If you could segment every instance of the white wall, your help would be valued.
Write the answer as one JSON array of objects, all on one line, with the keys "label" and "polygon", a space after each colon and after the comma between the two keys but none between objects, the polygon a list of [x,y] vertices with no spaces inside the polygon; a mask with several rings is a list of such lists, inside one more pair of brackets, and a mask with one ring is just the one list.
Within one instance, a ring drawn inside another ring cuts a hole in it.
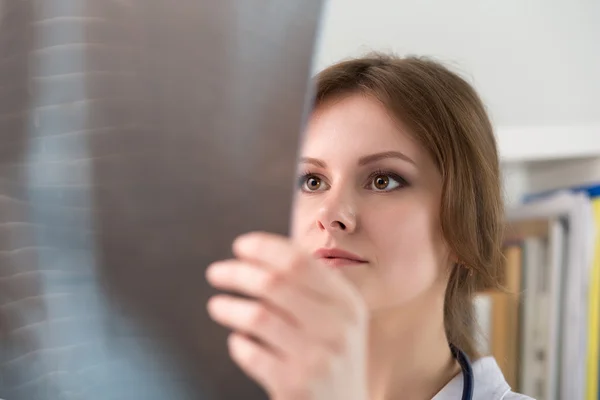
[{"label": "white wall", "polygon": [[328,0],[327,1],[315,68],[319,69],[342,58],[359,55],[372,49],[433,56],[453,64],[471,78],[488,105],[496,126],[576,125],[600,122],[600,0]]}]

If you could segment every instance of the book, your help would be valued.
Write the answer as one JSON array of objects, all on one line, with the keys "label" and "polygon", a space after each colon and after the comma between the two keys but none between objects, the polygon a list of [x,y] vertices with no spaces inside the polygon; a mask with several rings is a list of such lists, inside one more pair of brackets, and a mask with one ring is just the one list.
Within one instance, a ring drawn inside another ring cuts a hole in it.
[{"label": "book", "polygon": [[527,194],[523,199],[525,204],[535,204],[559,196],[579,197],[581,206],[571,212],[574,218],[574,222],[571,227],[570,243],[565,281],[567,295],[564,301],[564,336],[561,342],[562,363],[561,382],[561,398],[575,398],[598,399],[598,351],[600,338],[598,333],[600,304],[600,269],[598,252],[599,228],[595,203],[600,193],[600,185],[579,185],[566,188]]},{"label": "book", "polygon": [[[520,299],[516,307],[518,331],[513,331],[512,336],[506,338],[509,342],[518,343],[517,352],[513,348],[514,365],[507,364],[504,371],[507,381],[511,379],[515,388],[519,391],[537,399],[558,399],[560,354],[557,350],[560,344],[560,311],[562,292],[563,253],[566,245],[566,226],[561,218],[554,216],[533,215],[520,209],[514,209],[510,216],[505,240],[522,243],[523,255],[521,271],[506,271],[506,281],[513,274],[513,288],[518,288]],[[504,323],[510,327],[510,321]]]},{"label": "book", "polygon": [[[585,400],[595,400],[600,399],[599,390],[599,373],[600,354],[599,350],[600,346],[600,235],[596,235],[595,252],[590,275],[588,318],[587,353],[586,366],[586,377]],[[596,230],[600,229],[600,197],[597,197],[592,200],[592,204],[594,213],[594,220],[596,224]]]},{"label": "book", "polygon": [[522,250],[520,244],[511,244],[504,248],[505,259],[504,268],[504,278],[501,283],[503,290],[485,292],[479,295],[487,300],[489,305],[488,342],[489,352],[496,360],[510,386],[514,388],[518,387],[519,319],[519,305],[521,285],[521,272]]}]

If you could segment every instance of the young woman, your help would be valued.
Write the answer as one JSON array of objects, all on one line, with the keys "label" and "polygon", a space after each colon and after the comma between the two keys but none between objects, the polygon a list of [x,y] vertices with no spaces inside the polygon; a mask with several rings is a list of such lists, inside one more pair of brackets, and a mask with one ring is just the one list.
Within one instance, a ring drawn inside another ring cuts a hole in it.
[{"label": "young woman", "polygon": [[478,400],[527,399],[512,392],[493,358],[478,356],[473,341],[473,295],[476,291],[496,286],[500,266],[503,212],[498,157],[491,125],[480,98],[463,79],[433,61],[377,55],[338,63],[321,72],[316,79],[316,100],[300,154],[299,173],[291,239],[261,232],[244,235],[233,243],[235,259],[214,263],[207,271],[207,279],[216,287],[250,296],[219,295],[209,300],[208,309],[213,319],[233,330],[228,346],[232,359],[276,400],[474,399]]}]

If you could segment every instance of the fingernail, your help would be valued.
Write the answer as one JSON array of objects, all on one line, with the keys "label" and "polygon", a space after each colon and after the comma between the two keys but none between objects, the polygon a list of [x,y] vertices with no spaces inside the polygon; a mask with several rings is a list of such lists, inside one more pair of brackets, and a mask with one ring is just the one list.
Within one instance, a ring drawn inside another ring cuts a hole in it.
[{"label": "fingernail", "polygon": [[217,312],[218,314],[219,304],[218,299],[214,298],[216,297],[210,297],[206,305],[207,310],[211,316],[216,314]]},{"label": "fingernail", "polygon": [[207,305],[207,309],[210,315],[215,316],[217,316],[221,314],[225,311],[226,307],[226,301],[222,296],[216,295],[217,296],[213,296],[208,300]]},{"label": "fingernail", "polygon": [[232,246],[235,250],[239,250],[243,252],[246,251],[249,247],[249,243],[250,245],[253,235],[251,234],[248,233],[241,235],[236,238],[233,243]]},{"label": "fingernail", "polygon": [[209,281],[216,280],[223,278],[226,274],[226,269],[223,265],[217,264],[212,264],[207,268],[206,272],[206,276]]}]

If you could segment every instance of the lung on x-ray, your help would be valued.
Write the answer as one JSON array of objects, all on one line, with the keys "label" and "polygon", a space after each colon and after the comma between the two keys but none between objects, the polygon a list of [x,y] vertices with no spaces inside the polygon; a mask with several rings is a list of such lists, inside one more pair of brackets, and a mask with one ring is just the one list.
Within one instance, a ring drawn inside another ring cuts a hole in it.
[{"label": "lung on x-ray", "polygon": [[310,71],[321,7],[321,0],[22,0],[0,1],[0,398],[12,400],[264,399],[267,395],[235,366],[227,354],[226,331],[207,318],[206,301],[212,292],[205,281],[204,272],[209,262],[230,256],[230,241],[240,233],[258,229],[287,234],[299,140],[310,102]]}]

